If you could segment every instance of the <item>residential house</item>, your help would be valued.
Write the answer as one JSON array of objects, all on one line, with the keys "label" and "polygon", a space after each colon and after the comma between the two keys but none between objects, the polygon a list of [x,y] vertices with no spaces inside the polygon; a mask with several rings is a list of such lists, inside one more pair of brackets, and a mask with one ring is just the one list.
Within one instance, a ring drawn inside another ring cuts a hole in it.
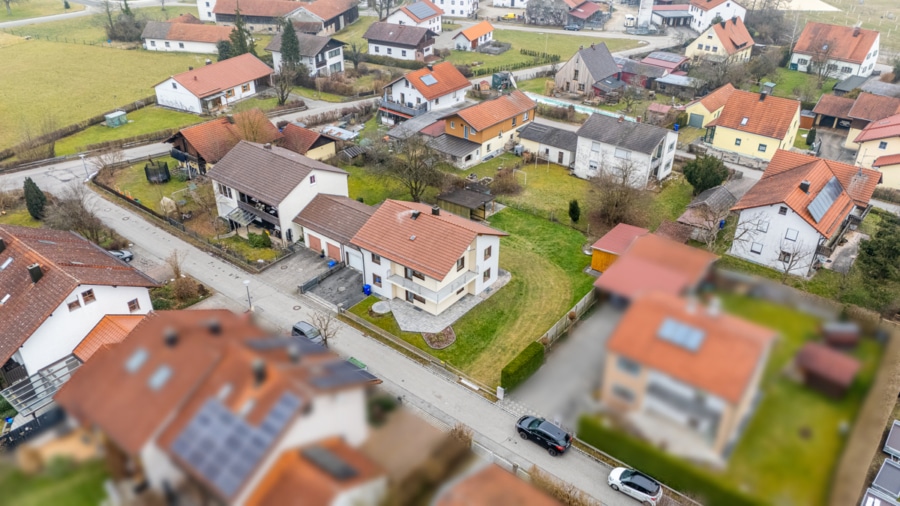
[{"label": "residential house", "polygon": [[[854,141],[857,145],[856,166],[871,168],[878,158],[900,154],[900,113],[880,120],[869,123],[857,136]],[[889,182],[885,180],[885,183],[896,187],[900,180],[893,179]]]},{"label": "residential house", "polygon": [[884,184],[888,187],[895,189],[900,189],[900,154],[895,154],[891,155],[884,155],[877,158],[872,164],[872,168],[877,170],[882,173]]},{"label": "residential house", "polygon": [[385,200],[350,241],[363,253],[365,283],[370,285],[374,293],[384,298],[404,300],[433,315],[438,315],[464,297],[480,295],[499,278],[500,237],[508,234],[421,203]]},{"label": "residential house", "polygon": [[689,62],[688,58],[678,54],[662,51],[654,51],[642,59],[641,63],[658,67],[663,69],[668,73],[683,72]]},{"label": "residential house", "polygon": [[613,262],[594,283],[594,287],[601,293],[609,297],[611,302],[617,306],[625,306],[641,296],[651,292],[662,292],[676,296],[694,295],[710,275],[717,256],[705,250],[692,247],[676,241],[653,234],[639,234],[640,231],[631,229],[617,232],[619,245],[614,246],[619,250],[629,237],[633,237],[623,253],[617,255]]},{"label": "residential house", "polygon": [[650,233],[647,229],[623,223],[619,223],[595,242],[592,246],[592,250],[591,269],[601,273],[607,270],[621,255],[625,253],[634,240],[639,237]]},{"label": "residential house", "polygon": [[367,53],[372,55],[381,56],[404,60],[413,60],[424,61],[428,57],[433,55],[433,49],[436,33],[426,28],[407,25],[399,25],[382,22],[375,22],[368,28],[363,37],[368,43]]},{"label": "residential house", "polygon": [[618,80],[637,88],[651,89],[654,82],[658,79],[668,75],[667,71],[659,67],[645,64],[628,58],[620,57],[613,57],[619,70],[616,76]]},{"label": "residential house", "polygon": [[478,11],[479,1],[477,0],[435,0],[435,4],[441,8],[444,16],[457,17],[474,17]]},{"label": "residential house", "polygon": [[514,474],[493,463],[478,463],[468,472],[439,490],[430,504],[434,506],[494,506],[500,504],[511,504],[533,506],[561,506],[560,502],[551,497],[533,485],[520,479]]},{"label": "residential house", "polygon": [[336,155],[337,139],[333,138],[329,136],[300,126],[294,123],[290,123],[283,128],[282,132],[283,140],[280,145],[286,149],[306,156],[314,160],[322,161]]},{"label": "residential house", "polygon": [[866,77],[871,75],[879,52],[880,36],[879,32],[858,27],[851,27],[812,22],[808,22],[801,33],[794,46],[789,65],[790,69],[806,72],[818,73],[821,65],[826,65],[825,76],[841,80],[853,75]]},{"label": "residential house", "polygon": [[211,113],[224,109],[236,102],[254,96],[262,89],[270,86],[273,70],[255,56],[249,53],[200,67],[171,77],[154,86],[158,105],[178,110],[200,114]]},{"label": "residential house", "polygon": [[181,129],[164,142],[172,144],[171,156],[181,162],[194,162],[201,173],[206,173],[207,167],[216,163],[241,140],[263,143],[273,143],[281,141],[283,136],[260,109],[251,109]]},{"label": "residential house", "polygon": [[350,242],[375,212],[375,208],[344,196],[324,194],[318,194],[294,219],[294,223],[302,226],[304,243],[310,249],[317,253],[323,252],[325,256],[338,262],[342,262],[360,272],[364,272],[363,256],[359,247]]},{"label": "residential house", "polygon": [[702,192],[693,199],[686,209],[676,221],[691,228],[690,240],[703,241],[716,237],[731,209],[737,202],[738,198],[724,185],[719,185]]},{"label": "residential house", "polygon": [[569,167],[574,163],[578,137],[575,132],[532,122],[527,125],[518,132],[519,143],[523,146],[525,150],[538,156],[549,163],[555,163],[564,167]]},{"label": "residential house", "polygon": [[422,28],[427,28],[439,35],[442,31],[442,9],[429,0],[418,0],[415,2],[401,7],[385,18],[385,22],[395,24],[416,26]]},{"label": "residential house", "polygon": [[528,0],[493,0],[492,7],[510,7],[514,8],[527,9]]},{"label": "residential house", "polygon": [[[347,44],[332,38],[305,34],[298,30],[295,30],[299,45],[300,63],[306,66],[310,76],[327,76],[344,71],[344,64],[343,47]],[[274,67],[278,73],[282,66],[282,55],[281,51],[282,33],[280,32],[274,36],[264,50],[272,53]]]},{"label": "residential house", "polygon": [[593,44],[586,48],[582,48],[565,63],[557,72],[555,76],[555,87],[561,91],[583,95],[592,93],[592,84],[607,78],[617,76],[619,68],[609,51],[605,43]]},{"label": "residential house", "polygon": [[73,232],[47,229],[0,225],[0,319],[3,330],[0,340],[0,377],[8,387],[0,393],[20,414],[28,415],[49,403],[54,393],[82,362],[73,352],[107,316],[115,316],[113,327],[132,325],[127,315],[144,315],[152,309],[149,291],[157,282]]},{"label": "residential house", "polygon": [[449,115],[445,119],[445,133],[439,136],[428,144],[445,155],[457,168],[464,168],[478,163],[487,157],[501,154],[508,143],[515,140],[517,131],[533,120],[537,104],[523,93],[518,90],[491,100],[487,100]]},{"label": "residential house", "polygon": [[287,0],[197,0],[201,20],[214,22],[218,25],[230,27],[235,25],[236,12],[239,8],[245,26],[250,32],[259,33],[278,32],[281,28],[283,19],[296,19],[304,3]]},{"label": "residential house", "polygon": [[754,41],[743,22],[741,18],[735,17],[712,25],[697,38],[686,47],[684,55],[696,62],[701,59],[710,59],[717,62],[725,61],[734,62],[747,62],[750,58]]},{"label": "residential house", "polygon": [[728,100],[735,90],[731,83],[727,83],[704,97],[693,101],[686,106],[685,112],[688,116],[688,126],[695,128],[705,128],[708,124],[719,116]]},{"label": "residential house", "polygon": [[472,85],[452,62],[443,62],[436,65],[430,65],[408,73],[387,84],[383,89],[383,95],[379,107],[382,124],[397,124],[413,117],[419,116],[429,111],[445,110],[461,104],[465,101],[466,91]]},{"label": "residential house", "polygon": [[102,433],[106,443],[104,454],[114,479],[140,485],[163,498],[191,494],[207,497],[221,504],[289,504],[296,496],[287,475],[304,471],[304,498],[316,497],[320,504],[380,504],[386,487],[384,475],[356,450],[367,439],[366,390],[381,380],[320,346],[301,338],[270,336],[250,319],[224,310],[154,311],[120,343],[97,352],[57,395],[56,400],[77,423]]},{"label": "residential house", "polygon": [[219,216],[229,221],[233,228],[253,225],[290,244],[303,237],[301,227],[292,220],[320,193],[342,196],[348,196],[347,172],[280,147],[241,141],[224,156],[208,174],[213,186]]},{"label": "residential house", "polygon": [[733,91],[727,100],[720,114],[706,125],[707,132],[706,139],[714,148],[764,160],[770,160],[779,149],[792,149],[798,132],[800,120],[800,102],[796,100],[772,96],[769,88],[765,88],[760,94],[738,90]]},{"label": "residential house", "polygon": [[599,5],[593,1],[587,0],[563,0],[568,9],[568,14],[566,24],[573,25],[577,25],[583,27],[587,24],[595,24],[600,20],[602,13]]},{"label": "residential house", "polygon": [[877,184],[882,180],[878,171],[778,149],[759,181],[737,203],[731,210],[740,212],[736,233],[742,237],[734,242],[728,254],[800,276],[807,276],[822,257],[828,257],[847,229],[860,223],[870,208],[870,200]]},{"label": "residential house", "polygon": [[894,97],[884,96],[863,92],[856,99],[853,105],[847,113],[850,123],[847,138],[843,146],[849,149],[857,149],[856,139],[871,123],[880,121],[900,113],[900,97]]},{"label": "residential house", "polygon": [[689,11],[693,18],[691,22],[691,28],[698,32],[703,33],[716,19],[730,19],[736,17],[743,20],[746,16],[746,9],[733,0],[691,0]]},{"label": "residential house", "polygon": [[477,24],[462,30],[451,39],[454,49],[465,51],[475,51],[481,46],[490,42],[493,38],[493,32],[494,28],[489,21],[485,20]]},{"label": "residential house", "polygon": [[310,23],[321,23],[323,28],[319,35],[329,35],[339,31],[356,22],[359,18],[358,6],[359,2],[356,0],[316,0],[312,2],[303,4],[302,8],[295,17],[298,21]]},{"label": "residential house", "polygon": [[632,186],[641,188],[647,185],[651,179],[661,181],[671,173],[677,141],[677,133],[657,126],[624,120],[623,116],[617,118],[595,113],[576,132],[578,137],[574,169],[574,175],[587,180],[605,173],[618,174]]},{"label": "residential house", "polygon": [[170,22],[148,21],[141,35],[142,44],[145,50],[200,53],[207,54],[218,54],[217,42],[229,39],[232,29],[228,27],[190,23],[176,23]]},{"label": "residential house", "polygon": [[[705,309],[693,300],[662,292],[650,292],[632,302],[607,342],[600,400],[636,425],[644,423],[660,423],[659,417],[671,424],[671,429],[680,429],[679,434],[670,436],[682,441],[666,441],[668,450],[699,444],[720,456],[729,455],[751,419],[760,395],[759,386],[777,334],[772,330],[722,312],[715,302]],[[662,437],[655,431],[649,438]]]},{"label": "residential house", "polygon": [[688,4],[676,4],[672,5],[653,5],[651,13],[651,23],[658,26],[687,26],[691,24],[693,20],[693,16],[690,11],[691,6]]}]

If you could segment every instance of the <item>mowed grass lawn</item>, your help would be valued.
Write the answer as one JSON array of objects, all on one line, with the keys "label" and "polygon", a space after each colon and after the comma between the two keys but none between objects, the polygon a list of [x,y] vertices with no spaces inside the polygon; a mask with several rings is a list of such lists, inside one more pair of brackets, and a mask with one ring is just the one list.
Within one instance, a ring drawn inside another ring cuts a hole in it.
[{"label": "mowed grass lawn", "polygon": [[64,0],[30,0],[26,2],[13,3],[11,6],[12,13],[8,14],[4,6],[0,11],[0,22],[4,22],[73,12],[81,11],[85,9],[84,5],[78,4],[73,2],[69,2],[70,9],[64,9]]},{"label": "mowed grass lawn", "polygon": [[607,39],[559,33],[547,32],[543,35],[528,31],[508,30],[496,29],[494,33],[494,39],[512,44],[511,49],[497,56],[477,52],[453,50],[447,60],[457,64],[469,64],[480,62],[489,67],[502,66],[532,61],[533,57],[521,54],[520,49],[526,49],[544,52],[545,47],[547,53],[560,55],[562,64],[566,61],[582,46],[588,47],[591,43],[597,44],[606,43],[610,51],[614,52],[638,47],[638,41],[629,39]]},{"label": "mowed grass lawn", "polygon": [[368,319],[417,347],[458,368],[480,381],[492,386],[498,385],[502,368],[526,346],[539,338],[581,298],[591,289],[593,278],[582,272],[591,259],[580,251],[586,238],[577,231],[508,207],[490,218],[490,225],[509,233],[508,237],[501,238],[500,267],[512,273],[509,283],[470,311],[452,326],[458,338],[454,344],[443,350],[432,350],[425,343],[420,334],[400,332],[392,316],[375,318],[368,315],[368,309],[375,300],[373,296],[351,309],[353,313]]},{"label": "mowed grass lawn", "polygon": [[[105,15],[101,14],[12,28],[12,32],[17,35],[28,35],[42,39],[48,38],[62,42],[68,40],[71,44],[74,40],[79,44],[85,43],[89,44],[93,43],[100,44],[108,42],[105,27]],[[176,7],[170,7],[164,12],[158,7],[134,9],[136,15],[152,20],[165,20],[189,13],[197,16],[199,11],[194,7],[180,6]],[[30,4],[33,0],[18,4],[22,6]],[[114,41],[112,45],[126,45]],[[4,21],[1,14],[0,21]],[[130,43],[135,46],[139,43]],[[78,4],[69,3],[74,6]]]},{"label": "mowed grass lawn", "polygon": [[200,116],[166,109],[153,106],[149,106],[127,114],[129,123],[116,128],[112,128],[102,125],[95,125],[73,135],[57,141],[55,145],[55,151],[57,156],[73,154],[83,151],[86,146],[93,144],[143,135],[169,129],[179,128],[205,121]]},{"label": "mowed grass lawn", "polygon": [[[780,335],[773,348],[761,385],[762,401],[730,459],[725,476],[737,486],[773,505],[826,505],[831,478],[845,442],[839,428],[842,422],[852,424],[874,377],[881,354],[881,346],[872,339],[865,340],[851,354],[863,362],[860,374],[846,397],[836,401],[784,377],[783,370],[803,344],[816,338],[818,320],[813,317],[770,302],[738,296],[725,295],[723,299],[724,307],[731,313],[777,331]],[[809,438],[801,437],[801,430],[809,430]]]},{"label": "mowed grass lawn", "polygon": [[29,213],[23,204],[22,206],[15,209],[6,211],[6,214],[0,215],[0,224],[22,226],[36,228],[41,228],[42,225],[40,221],[34,219]]},{"label": "mowed grass lawn", "polygon": [[154,161],[164,161],[168,163],[169,170],[172,177],[168,182],[161,184],[152,184],[147,180],[144,168],[146,162],[142,162],[117,170],[113,174],[110,187],[131,198],[137,200],[143,205],[156,211],[162,213],[160,202],[164,196],[176,201],[189,199],[188,192],[183,191],[173,196],[174,192],[188,188],[190,181],[179,181],[175,176],[177,161],[167,156],[154,159]]},{"label": "mowed grass lawn", "polygon": [[[772,92],[774,96],[789,98],[796,98],[794,90],[799,88],[803,89],[809,81],[815,82],[817,76],[810,74],[791,70],[784,68],[777,68],[774,76],[767,76],[763,81],[774,82],[776,85]],[[826,79],[822,88],[816,90],[815,97],[812,102],[817,101],[821,94],[830,93],[837,82],[837,79]],[[754,92],[759,92],[759,87],[754,85],[750,90]]]},{"label": "mowed grass lawn", "polygon": [[103,487],[103,482],[107,477],[107,473],[102,462],[97,461],[79,465],[75,464],[58,470],[48,470],[35,475],[28,475],[8,464],[0,465],[0,489],[3,495],[3,504],[26,506],[64,505],[69,506],[95,506],[103,501],[106,496]]}]

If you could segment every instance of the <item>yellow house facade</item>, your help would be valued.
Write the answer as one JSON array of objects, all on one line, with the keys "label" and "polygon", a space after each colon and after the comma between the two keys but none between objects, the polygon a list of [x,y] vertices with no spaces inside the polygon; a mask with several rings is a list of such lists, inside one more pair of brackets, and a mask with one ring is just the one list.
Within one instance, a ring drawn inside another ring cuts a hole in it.
[{"label": "yellow house facade", "polygon": [[730,83],[715,90],[706,96],[691,103],[686,107],[685,111],[688,116],[688,126],[696,128],[705,128],[712,121],[718,117],[731,94],[736,90]]},{"label": "yellow house facade", "polygon": [[756,93],[734,90],[718,117],[707,125],[707,141],[715,148],[725,151],[769,161],[779,149],[789,150],[793,145],[798,133],[800,118],[800,101],[772,96],[770,92]]},{"label": "yellow house facade", "polygon": [[[793,146],[798,130],[798,126],[791,128],[791,133],[783,139],[768,137],[723,127],[716,127],[711,143],[715,148],[761,159],[770,160],[778,149],[790,150]],[[796,123],[799,124],[799,111],[798,109]]]},{"label": "yellow house facade", "polygon": [[336,155],[336,142],[330,142],[320,146],[309,150],[306,154],[306,156],[315,160],[321,161],[329,158]]},{"label": "yellow house facade", "polygon": [[882,173],[882,184],[893,189],[900,189],[900,154],[884,156],[876,160],[872,167]]},{"label": "yellow house facade", "polygon": [[705,58],[711,58],[717,60],[723,59],[735,62],[745,62],[749,60],[754,42],[740,18],[735,18],[712,25],[696,39],[685,48],[685,56],[695,61]]}]

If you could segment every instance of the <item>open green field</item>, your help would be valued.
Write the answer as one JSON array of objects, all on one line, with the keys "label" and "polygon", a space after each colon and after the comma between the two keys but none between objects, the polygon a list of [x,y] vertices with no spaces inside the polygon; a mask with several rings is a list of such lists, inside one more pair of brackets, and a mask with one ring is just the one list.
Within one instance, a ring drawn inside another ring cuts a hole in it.
[{"label": "open green field", "polygon": [[[108,41],[104,26],[104,14],[96,14],[90,16],[80,17],[14,28],[5,31],[21,36],[31,36],[42,40],[47,39],[54,41],[82,44],[104,44]],[[198,13],[196,7],[179,6],[169,8],[163,12],[159,7],[133,9],[137,15],[153,20],[165,20],[189,13],[197,17]],[[113,45],[122,46],[127,45],[139,47],[140,43],[123,43],[113,42]],[[18,5],[22,6],[29,5],[33,0]],[[0,21],[4,21],[1,14]],[[70,5],[78,5],[71,2]]]},{"label": "open green field", "polygon": [[561,32],[547,31],[539,33],[522,31],[497,29],[494,33],[494,39],[512,44],[511,49],[500,55],[491,55],[475,52],[453,50],[451,54],[447,59],[455,64],[472,64],[476,62],[480,62],[487,66],[494,67],[532,61],[532,57],[519,53],[522,48],[540,51],[560,55],[562,64],[566,61],[582,46],[588,46],[592,43],[597,44],[605,42],[611,52],[634,48],[639,46],[637,40],[623,39],[605,39],[586,36],[568,35]]},{"label": "open green field", "polygon": [[64,9],[64,0],[30,0],[26,2],[14,3],[11,6],[12,14],[7,14],[5,7],[0,10],[0,22],[12,21],[66,13],[81,11],[85,9],[84,5],[72,2],[69,2],[70,9]]},{"label": "open green field", "polygon": [[174,128],[179,128],[201,122],[205,119],[196,115],[150,106],[127,114],[129,123],[113,129],[103,125],[95,125],[73,135],[57,141],[55,145],[56,156],[75,154],[84,150],[85,146],[102,142],[128,138]]},{"label": "open green field", "polygon": [[103,487],[103,482],[107,477],[107,473],[102,462],[91,462],[83,464],[51,464],[47,470],[35,475],[27,475],[8,464],[0,464],[0,486],[4,504],[23,506],[65,505],[70,506],[95,506],[103,501],[106,497]]}]

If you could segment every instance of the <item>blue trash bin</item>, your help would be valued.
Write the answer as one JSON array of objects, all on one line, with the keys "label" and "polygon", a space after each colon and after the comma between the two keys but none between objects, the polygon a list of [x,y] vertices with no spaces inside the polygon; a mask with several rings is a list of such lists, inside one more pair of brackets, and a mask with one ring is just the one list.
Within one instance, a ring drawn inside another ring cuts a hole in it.
[{"label": "blue trash bin", "polygon": [[367,296],[371,295],[372,290],[371,289],[371,285],[369,284],[364,284],[362,288],[364,294]]},{"label": "blue trash bin", "polygon": [[333,260],[329,260],[328,265],[329,268],[333,268],[336,264],[336,261],[332,259]]},{"label": "blue trash bin", "polygon": [[680,125],[676,123],[674,125],[674,131],[677,132],[679,131]]}]

